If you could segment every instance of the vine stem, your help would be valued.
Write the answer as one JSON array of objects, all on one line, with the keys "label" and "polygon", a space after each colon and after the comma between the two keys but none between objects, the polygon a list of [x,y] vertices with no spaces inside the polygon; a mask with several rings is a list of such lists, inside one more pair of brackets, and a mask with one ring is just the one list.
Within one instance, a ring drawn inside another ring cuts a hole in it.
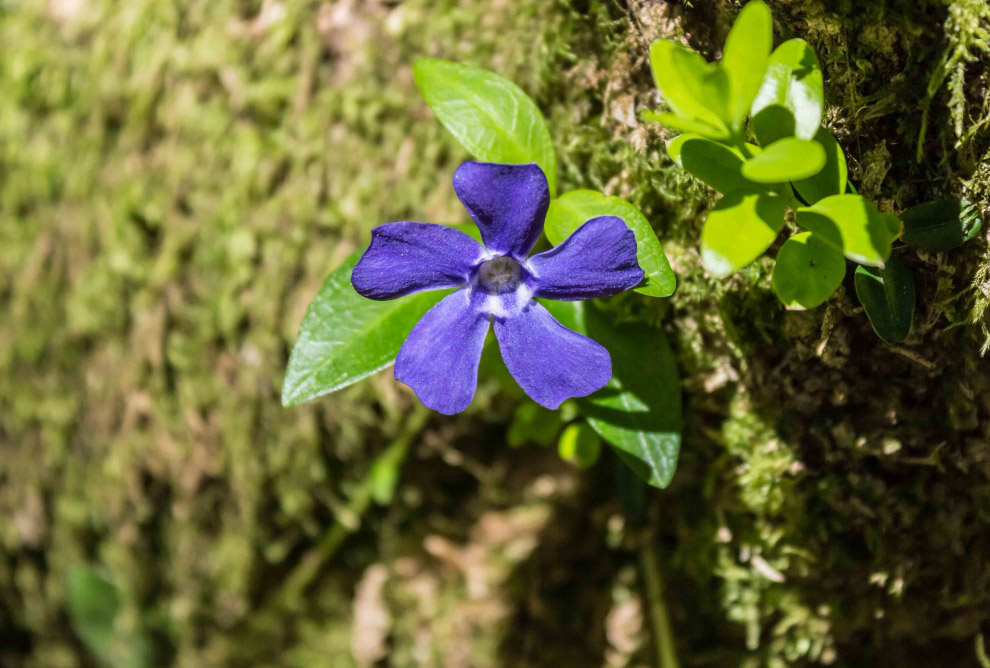
[{"label": "vine stem", "polygon": [[659,561],[656,549],[652,541],[647,538],[641,547],[639,556],[648,602],[649,613],[657,654],[657,662],[658,668],[681,668],[676,655],[674,639],[668,611],[664,601],[663,582],[660,573]]},{"label": "vine stem", "polygon": [[419,404],[410,417],[385,451],[375,460],[361,484],[350,497],[347,507],[336,517],[332,525],[325,530],[316,543],[302,558],[296,567],[283,582],[274,599],[289,604],[300,599],[305,589],[316,577],[321,569],[334,555],[345,539],[359,528],[362,519],[374,499],[374,482],[371,472],[378,462],[389,462],[398,468],[407,456],[411,443],[424,427],[430,415],[430,411]]}]

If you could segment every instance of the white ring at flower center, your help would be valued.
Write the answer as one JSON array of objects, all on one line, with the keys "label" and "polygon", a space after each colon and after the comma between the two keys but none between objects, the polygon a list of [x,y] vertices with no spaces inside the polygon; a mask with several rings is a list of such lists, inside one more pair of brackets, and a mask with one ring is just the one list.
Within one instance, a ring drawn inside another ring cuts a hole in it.
[{"label": "white ring at flower center", "polygon": [[522,274],[520,264],[510,257],[501,256],[485,261],[479,266],[478,279],[481,286],[490,292],[501,293],[513,290],[521,284]]}]

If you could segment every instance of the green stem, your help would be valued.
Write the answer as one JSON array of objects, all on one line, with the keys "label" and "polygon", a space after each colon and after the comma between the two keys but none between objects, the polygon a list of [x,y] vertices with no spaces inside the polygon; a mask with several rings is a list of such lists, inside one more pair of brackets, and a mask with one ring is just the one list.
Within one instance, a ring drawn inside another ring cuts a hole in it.
[{"label": "green stem", "polygon": [[640,550],[640,563],[648,601],[649,613],[657,654],[657,662],[658,668],[679,668],[679,662],[676,655],[676,649],[668,611],[664,602],[663,591],[663,585],[657,552],[652,540],[648,538]]},{"label": "green stem", "polygon": [[418,404],[411,416],[405,423],[400,432],[382,454],[375,460],[361,484],[350,498],[346,508],[338,514],[333,523],[318,539],[316,545],[307,552],[276,593],[274,600],[289,604],[300,599],[307,586],[314,580],[322,567],[332,558],[346,537],[357,530],[365,513],[373,501],[374,484],[371,472],[379,462],[388,462],[397,467],[401,465],[415,436],[421,431],[430,415],[430,411]]}]

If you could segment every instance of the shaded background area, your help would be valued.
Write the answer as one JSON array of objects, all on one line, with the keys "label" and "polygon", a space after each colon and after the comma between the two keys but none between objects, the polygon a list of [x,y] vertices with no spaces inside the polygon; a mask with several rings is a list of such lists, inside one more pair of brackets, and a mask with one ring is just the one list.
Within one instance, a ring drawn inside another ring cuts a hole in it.
[{"label": "shaded background area", "polygon": [[[87,666],[656,666],[649,610],[667,609],[684,666],[883,665],[980,665],[982,634],[990,630],[990,371],[984,358],[990,267],[985,237],[946,255],[901,254],[918,275],[919,305],[912,338],[893,348],[875,338],[847,283],[825,306],[810,312],[784,312],[770,291],[768,259],[723,282],[704,276],[696,250],[700,221],[713,196],[665,157],[663,129],[641,123],[638,112],[658,105],[645,58],[653,39],[679,36],[712,59],[742,2],[447,0],[295,2],[53,0],[0,7],[0,445],[0,666]],[[551,447],[507,445],[520,398],[485,372],[473,408],[453,419],[427,414],[387,371],[335,395],[292,410],[279,407],[278,394],[289,349],[307,303],[329,271],[364,242],[374,224],[404,219],[459,223],[464,215],[448,185],[454,168],[467,157],[433,117],[413,86],[410,64],[421,56],[439,56],[491,68],[526,88],[547,115],[559,154],[561,190],[587,187],[626,197],[650,216],[680,280],[670,300],[626,299],[627,312],[668,331],[681,363],[687,422],[681,464],[671,489],[650,493],[641,527],[623,519],[621,467],[609,456],[585,473],[560,462]],[[825,70],[829,122],[850,158],[851,178],[888,211],[960,192],[985,207],[990,186],[987,79],[990,14],[981,0],[771,1],[777,41],[799,35],[813,44]],[[371,473],[382,457],[404,461],[392,502]],[[647,586],[650,572],[663,576],[664,596]]]}]

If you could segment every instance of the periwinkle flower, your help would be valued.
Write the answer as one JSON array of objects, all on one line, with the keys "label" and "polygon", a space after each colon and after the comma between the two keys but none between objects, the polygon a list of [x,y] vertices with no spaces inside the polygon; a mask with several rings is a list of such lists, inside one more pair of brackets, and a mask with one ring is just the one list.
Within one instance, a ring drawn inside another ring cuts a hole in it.
[{"label": "periwinkle flower", "polygon": [[545,252],[527,258],[542,232],[550,198],[546,179],[539,166],[466,162],[454,172],[453,189],[480,230],[483,246],[453,227],[415,222],[393,222],[373,229],[371,244],[353,270],[351,282],[358,294],[383,301],[423,291],[458,288],[426,313],[403,344],[395,361],[394,378],[412,388],[425,406],[447,415],[465,410],[475,394],[480,357],[490,323],[494,323],[494,330],[507,369],[530,398],[545,407],[555,410],[567,398],[586,396],[603,387],[611,377],[610,355],[600,344],[560,325],[534,297],[571,302],[612,295],[637,286],[645,275],[638,265],[635,237],[619,217],[606,216],[590,219],[561,244]]}]

